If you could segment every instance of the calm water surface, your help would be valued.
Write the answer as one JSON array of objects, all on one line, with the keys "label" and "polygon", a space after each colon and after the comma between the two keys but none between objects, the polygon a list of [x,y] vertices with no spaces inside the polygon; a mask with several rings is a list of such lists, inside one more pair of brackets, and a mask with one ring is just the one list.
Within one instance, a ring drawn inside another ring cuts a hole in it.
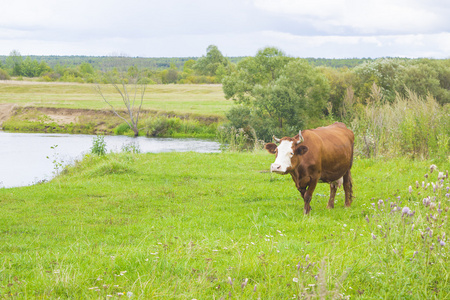
[{"label": "calm water surface", "polygon": [[[15,133],[11,133],[0,131],[0,188],[5,188],[30,185],[42,180],[48,180],[52,178],[54,171],[54,160],[68,164],[73,163],[74,160],[79,159],[85,154],[90,152],[92,145],[94,136],[90,135]],[[164,152],[183,152],[190,151],[208,153],[215,152],[219,152],[219,143],[207,140],[191,139],[151,138],[142,137],[134,138],[123,136],[105,136],[107,151],[120,152],[123,146],[132,143],[138,146],[142,153],[147,152],[155,153]]]}]

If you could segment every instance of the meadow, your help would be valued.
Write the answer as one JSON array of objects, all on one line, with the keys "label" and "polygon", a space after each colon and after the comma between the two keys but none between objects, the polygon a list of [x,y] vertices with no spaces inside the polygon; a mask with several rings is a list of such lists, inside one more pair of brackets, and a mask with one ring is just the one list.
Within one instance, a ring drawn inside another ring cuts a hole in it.
[{"label": "meadow", "polygon": [[444,299],[450,298],[449,257],[449,194],[448,161],[396,159],[356,159],[352,170],[355,196],[351,208],[344,208],[344,193],[339,189],[334,210],[326,209],[330,185],[320,183],[313,197],[311,215],[303,215],[303,203],[290,177],[272,174],[267,171],[274,157],[264,151],[249,153],[221,153],[209,154],[187,153],[89,155],[50,182],[27,187],[0,190],[0,298],[24,299],[29,298],[108,299],[112,298],[159,299]]},{"label": "meadow", "polygon": [[[110,107],[104,102],[99,94],[95,90],[95,84],[57,83],[52,83],[25,81],[10,81],[0,82],[0,104],[9,103],[13,103],[19,106],[44,107],[77,109],[110,110]],[[155,110],[165,112],[173,112],[177,114],[193,114],[213,116],[224,116],[226,111],[231,107],[232,101],[225,101],[221,85],[148,85],[145,95],[143,105],[143,110]],[[124,109],[124,105],[118,93],[109,85],[100,85],[105,96],[116,108]]]}]

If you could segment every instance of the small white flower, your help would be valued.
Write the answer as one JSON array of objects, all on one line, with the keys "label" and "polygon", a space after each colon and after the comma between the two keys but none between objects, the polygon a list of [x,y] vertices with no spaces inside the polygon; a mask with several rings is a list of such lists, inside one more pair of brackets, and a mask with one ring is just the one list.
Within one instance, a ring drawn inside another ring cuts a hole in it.
[{"label": "small white flower", "polygon": [[127,297],[131,298],[132,296],[133,298],[133,293],[129,291],[128,293],[127,291]]},{"label": "small white flower", "polygon": [[294,277],[293,279],[293,283],[294,282],[298,283],[299,279]]}]

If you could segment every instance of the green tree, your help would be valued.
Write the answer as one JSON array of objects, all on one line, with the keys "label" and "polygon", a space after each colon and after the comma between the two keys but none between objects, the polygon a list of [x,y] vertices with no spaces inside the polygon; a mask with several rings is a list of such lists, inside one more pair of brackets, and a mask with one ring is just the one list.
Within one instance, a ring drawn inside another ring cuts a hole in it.
[{"label": "green tree", "polygon": [[91,74],[91,76],[95,72],[93,67],[90,63],[84,62],[79,66],[79,68],[80,72],[84,75]]},{"label": "green tree", "polygon": [[330,91],[329,98],[328,102],[332,109],[332,113],[336,116],[343,118],[345,117],[344,99],[346,99],[348,91],[352,86],[355,79],[354,73],[346,67],[338,69],[329,67],[319,67],[318,69],[322,72],[328,80],[330,87]]},{"label": "green tree", "polygon": [[23,59],[19,51],[16,50],[12,50],[6,60],[6,64],[8,69],[9,69],[12,76],[22,76],[22,67]]},{"label": "green tree", "polygon": [[229,63],[228,59],[224,57],[220,51],[219,51],[218,47],[214,45],[210,45],[207,49],[207,54],[198,59],[195,65],[193,66],[197,73],[201,75],[211,76],[215,76],[219,66],[227,67]]},{"label": "green tree", "polygon": [[406,65],[402,73],[399,74],[399,80],[402,84],[399,89],[399,93],[405,96],[408,94],[408,90],[412,91],[418,95],[423,97],[429,94],[433,95],[440,104],[450,103],[450,60],[444,60],[442,61],[426,59],[420,59],[418,60],[414,60]]},{"label": "green tree", "polygon": [[[259,51],[255,57],[248,57],[238,63],[236,72],[224,78],[223,87],[226,99],[232,99],[250,109],[251,117],[250,126],[254,127],[259,137],[268,140],[273,133],[288,135],[297,133],[310,120],[321,117],[326,106],[330,88],[327,79],[319,70],[312,67],[306,60],[287,57],[283,52],[275,48],[266,48]],[[242,111],[235,111],[235,116],[242,115]],[[259,127],[263,123],[263,128]],[[271,129],[267,130],[268,125]]]}]

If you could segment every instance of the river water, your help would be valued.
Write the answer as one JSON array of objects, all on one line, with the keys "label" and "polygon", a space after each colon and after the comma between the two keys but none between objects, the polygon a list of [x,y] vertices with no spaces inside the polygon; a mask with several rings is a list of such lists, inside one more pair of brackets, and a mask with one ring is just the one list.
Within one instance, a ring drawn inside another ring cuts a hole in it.
[{"label": "river water", "polygon": [[[55,170],[55,165],[54,161],[66,165],[74,162],[74,160],[82,158],[84,154],[89,153],[93,143],[94,135],[49,134],[33,133],[13,133],[0,131],[0,188],[6,188],[30,185],[43,180],[48,180],[52,178]],[[195,139],[151,138],[141,137],[133,138],[125,136],[104,136],[106,144],[107,151],[120,152],[123,146],[133,144],[138,147],[142,153],[149,152],[154,153],[175,151],[180,152],[192,151],[206,153],[219,152],[220,144],[214,141]]]}]

